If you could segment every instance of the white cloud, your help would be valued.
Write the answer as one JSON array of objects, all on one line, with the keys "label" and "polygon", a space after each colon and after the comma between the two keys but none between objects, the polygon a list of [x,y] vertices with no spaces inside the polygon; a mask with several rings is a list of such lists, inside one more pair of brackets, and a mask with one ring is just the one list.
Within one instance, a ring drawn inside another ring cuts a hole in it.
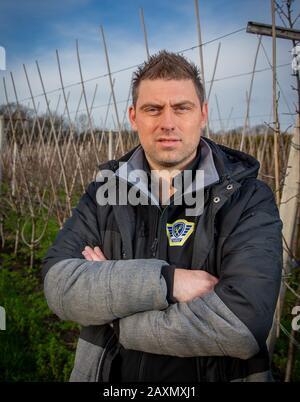
[{"label": "white cloud", "polygon": [[[65,85],[69,85],[80,81],[78,66],[76,56],[75,39],[79,38],[80,52],[84,79],[87,80],[107,73],[105,57],[99,27],[82,23],[77,26],[61,25],[57,24],[55,28],[62,40],[59,50],[63,76]],[[257,42],[257,37],[241,32],[221,40],[221,50],[216,74],[216,78],[252,71]],[[210,101],[213,111],[212,120],[217,119],[215,100],[215,93],[218,97],[222,117],[226,120],[233,106],[232,124],[242,125],[246,109],[246,92],[249,88],[251,75],[214,82]],[[111,69],[113,71],[141,63],[145,58],[145,50],[142,34],[138,37],[134,37],[131,32],[113,28],[104,27],[109,53]],[[149,27],[149,43],[151,53],[163,48],[173,51],[189,48],[197,43],[196,30],[194,21],[188,26],[178,28],[178,24],[167,20],[165,24],[156,29]],[[254,116],[265,115],[260,117],[249,119],[254,124],[269,120],[270,107],[272,103],[272,85],[271,70],[255,74],[250,112]],[[46,89],[50,91],[60,87],[55,49],[39,48],[34,52],[37,54]],[[18,93],[20,99],[29,98],[29,94],[22,66],[23,61],[27,66],[34,94],[41,94],[41,86],[34,61],[29,56],[27,60],[19,60],[15,62],[14,75]],[[100,79],[87,82],[86,87],[88,102],[91,103],[96,83],[98,90],[94,105],[98,106],[107,104],[109,98],[110,90],[108,76]],[[295,93],[289,88],[292,83],[291,67],[278,69],[278,78],[287,98],[290,108],[294,111],[292,104],[296,99]],[[127,99],[132,70],[113,75],[116,80],[115,89],[117,101],[122,101]],[[205,67],[205,76],[207,81],[211,79],[218,43],[214,42],[204,47]],[[283,40],[278,40],[278,64],[290,63],[289,44]],[[206,27],[204,36],[205,42],[228,32],[230,27],[232,31],[240,26],[227,26],[228,30],[222,32],[216,29],[215,21]],[[70,94],[69,107],[73,113],[77,109],[81,91],[80,84],[67,89]],[[97,124],[104,119],[106,107],[96,107],[92,116]],[[261,48],[257,64],[257,70],[269,67]],[[185,52],[185,56],[199,64],[198,48]],[[49,94],[51,107],[55,109],[59,96],[59,92]],[[263,42],[271,60],[271,38],[264,38]],[[293,117],[281,116],[283,127],[293,122]],[[288,111],[282,97],[280,103],[280,112]],[[40,102],[40,109],[46,108],[43,96],[35,99]],[[122,117],[125,104],[121,103],[117,106]],[[112,126],[113,107],[111,108],[109,121]],[[11,84],[9,84],[10,99],[13,100]],[[0,103],[4,102],[3,93],[0,93]],[[59,110],[63,111],[63,103],[61,99]],[[6,76],[9,82],[9,72],[0,74]],[[218,122],[214,122],[213,126],[218,129]],[[84,109],[83,100],[80,107]]]}]

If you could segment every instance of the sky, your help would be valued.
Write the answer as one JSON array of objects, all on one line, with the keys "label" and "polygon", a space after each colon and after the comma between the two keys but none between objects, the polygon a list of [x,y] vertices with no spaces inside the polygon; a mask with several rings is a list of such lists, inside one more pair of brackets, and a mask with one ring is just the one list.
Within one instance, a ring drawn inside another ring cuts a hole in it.
[{"label": "sky", "polygon": [[[133,68],[147,59],[139,10],[143,9],[150,53],[153,54],[162,49],[181,53],[200,67],[194,0],[8,0],[0,0],[0,45],[6,49],[6,71],[0,70],[0,104],[6,103],[3,82],[5,78],[9,101],[15,101],[10,72],[14,79],[19,101],[28,107],[33,107],[23,67],[25,65],[37,108],[41,113],[47,109],[37,68],[36,60],[40,69],[51,111],[65,112],[56,54],[57,49],[60,60],[62,75],[68,98],[68,106],[72,118],[79,120],[79,116],[85,113],[85,102],[81,95],[80,73],[76,53],[77,39],[88,107],[95,125],[101,125],[106,119],[106,128],[113,128],[116,124],[116,114],[113,107],[107,108],[110,96],[110,86],[100,26],[104,29],[111,69],[115,83],[114,87],[119,119],[126,121],[126,101],[128,97]],[[214,130],[244,125],[246,111],[246,94],[250,89],[251,75],[258,44],[258,36],[245,32],[248,20],[271,24],[271,11],[270,0],[198,0],[199,5],[204,59],[204,72],[207,93],[210,86],[219,43],[221,47],[215,77],[209,100],[210,127]],[[272,61],[272,38],[263,36],[257,59],[256,70],[266,70],[255,73],[250,105],[250,125],[272,122],[272,74],[267,58]],[[277,69],[280,94],[279,104],[280,122],[283,130],[294,124],[296,93],[292,88],[295,79],[292,75],[291,40],[277,39]],[[296,0],[293,7],[295,17],[300,11],[300,0]],[[276,24],[282,26],[282,22],[277,15]],[[299,19],[295,28],[300,29]]]}]

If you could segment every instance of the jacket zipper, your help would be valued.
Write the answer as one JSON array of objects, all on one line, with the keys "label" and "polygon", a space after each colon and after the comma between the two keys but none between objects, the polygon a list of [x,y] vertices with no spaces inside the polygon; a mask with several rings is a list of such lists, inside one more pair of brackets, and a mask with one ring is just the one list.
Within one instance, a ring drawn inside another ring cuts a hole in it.
[{"label": "jacket zipper", "polygon": [[156,236],[151,246],[151,251],[152,257],[155,257],[156,255],[158,243],[158,239]]},{"label": "jacket zipper", "polygon": [[[164,208],[158,220],[157,218],[158,214],[155,215],[154,227],[155,229],[155,237],[150,248],[152,257],[158,257],[157,254],[161,231],[159,230],[161,225],[161,220],[163,215],[166,208]],[[145,365],[145,362],[146,358],[144,352],[142,352],[139,366],[138,377],[138,381],[142,381],[143,370]]]},{"label": "jacket zipper", "polygon": [[[158,219],[158,214],[156,210],[155,214],[155,218],[153,223],[154,233],[154,240],[153,240],[150,248],[152,257],[156,257],[158,242],[158,234],[157,236],[158,230],[158,223],[160,219],[159,217]],[[159,208],[159,212],[161,211]]]},{"label": "jacket zipper", "polygon": [[[159,216],[158,226],[156,229],[156,237],[151,247],[153,257],[159,258],[158,246],[159,246],[162,233],[161,226],[162,218],[168,206],[166,207],[165,207],[161,213],[160,218]],[[154,223],[157,224],[157,221]],[[152,249],[153,247],[153,251]]]}]

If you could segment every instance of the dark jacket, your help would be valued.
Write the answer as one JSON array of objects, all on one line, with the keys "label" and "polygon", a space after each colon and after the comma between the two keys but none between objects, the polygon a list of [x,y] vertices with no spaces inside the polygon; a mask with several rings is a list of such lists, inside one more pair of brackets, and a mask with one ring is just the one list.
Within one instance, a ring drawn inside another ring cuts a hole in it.
[{"label": "dark jacket", "polygon": [[[203,212],[195,221],[190,268],[206,270],[220,279],[213,292],[186,303],[169,303],[167,296],[168,286],[161,269],[170,263],[162,257],[162,247],[158,246],[153,255],[136,254],[136,207],[129,205],[99,205],[99,190],[104,183],[95,181],[90,184],[85,193],[53,243],[44,260],[45,293],[49,306],[60,318],[77,322],[83,326],[78,343],[74,368],[71,377],[71,381],[110,381],[112,362],[123,349],[139,353],[137,361],[139,366],[137,381],[148,380],[145,357],[162,356],[180,359],[195,358],[198,381],[265,381],[269,379],[269,360],[266,345],[266,340],[271,326],[280,284],[282,263],[281,224],[272,192],[268,186],[256,178],[259,166],[258,162],[251,156],[216,144],[205,138],[204,143],[209,146],[213,165],[202,166],[207,177],[205,184],[205,203]],[[81,252],[86,245],[100,246],[109,261],[90,262],[83,259]],[[142,167],[142,151],[140,146],[120,159],[130,168]],[[106,184],[107,188],[123,181],[117,161],[111,161],[101,167],[116,172]],[[154,245],[149,240],[149,248]]]}]

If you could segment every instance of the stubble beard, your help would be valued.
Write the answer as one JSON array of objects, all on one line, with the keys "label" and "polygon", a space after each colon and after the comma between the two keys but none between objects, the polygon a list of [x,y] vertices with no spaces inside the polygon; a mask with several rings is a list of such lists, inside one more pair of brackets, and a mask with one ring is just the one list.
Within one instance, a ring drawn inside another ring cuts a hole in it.
[{"label": "stubble beard", "polygon": [[[171,168],[183,170],[185,165],[189,164],[196,156],[197,152],[197,148],[195,148],[189,153],[183,157],[179,156],[175,159],[159,158],[156,156],[158,155],[153,153],[149,155],[150,157],[150,161],[152,160],[155,164],[162,168],[166,168],[170,169]],[[182,168],[178,168],[178,166],[182,166]]]}]

